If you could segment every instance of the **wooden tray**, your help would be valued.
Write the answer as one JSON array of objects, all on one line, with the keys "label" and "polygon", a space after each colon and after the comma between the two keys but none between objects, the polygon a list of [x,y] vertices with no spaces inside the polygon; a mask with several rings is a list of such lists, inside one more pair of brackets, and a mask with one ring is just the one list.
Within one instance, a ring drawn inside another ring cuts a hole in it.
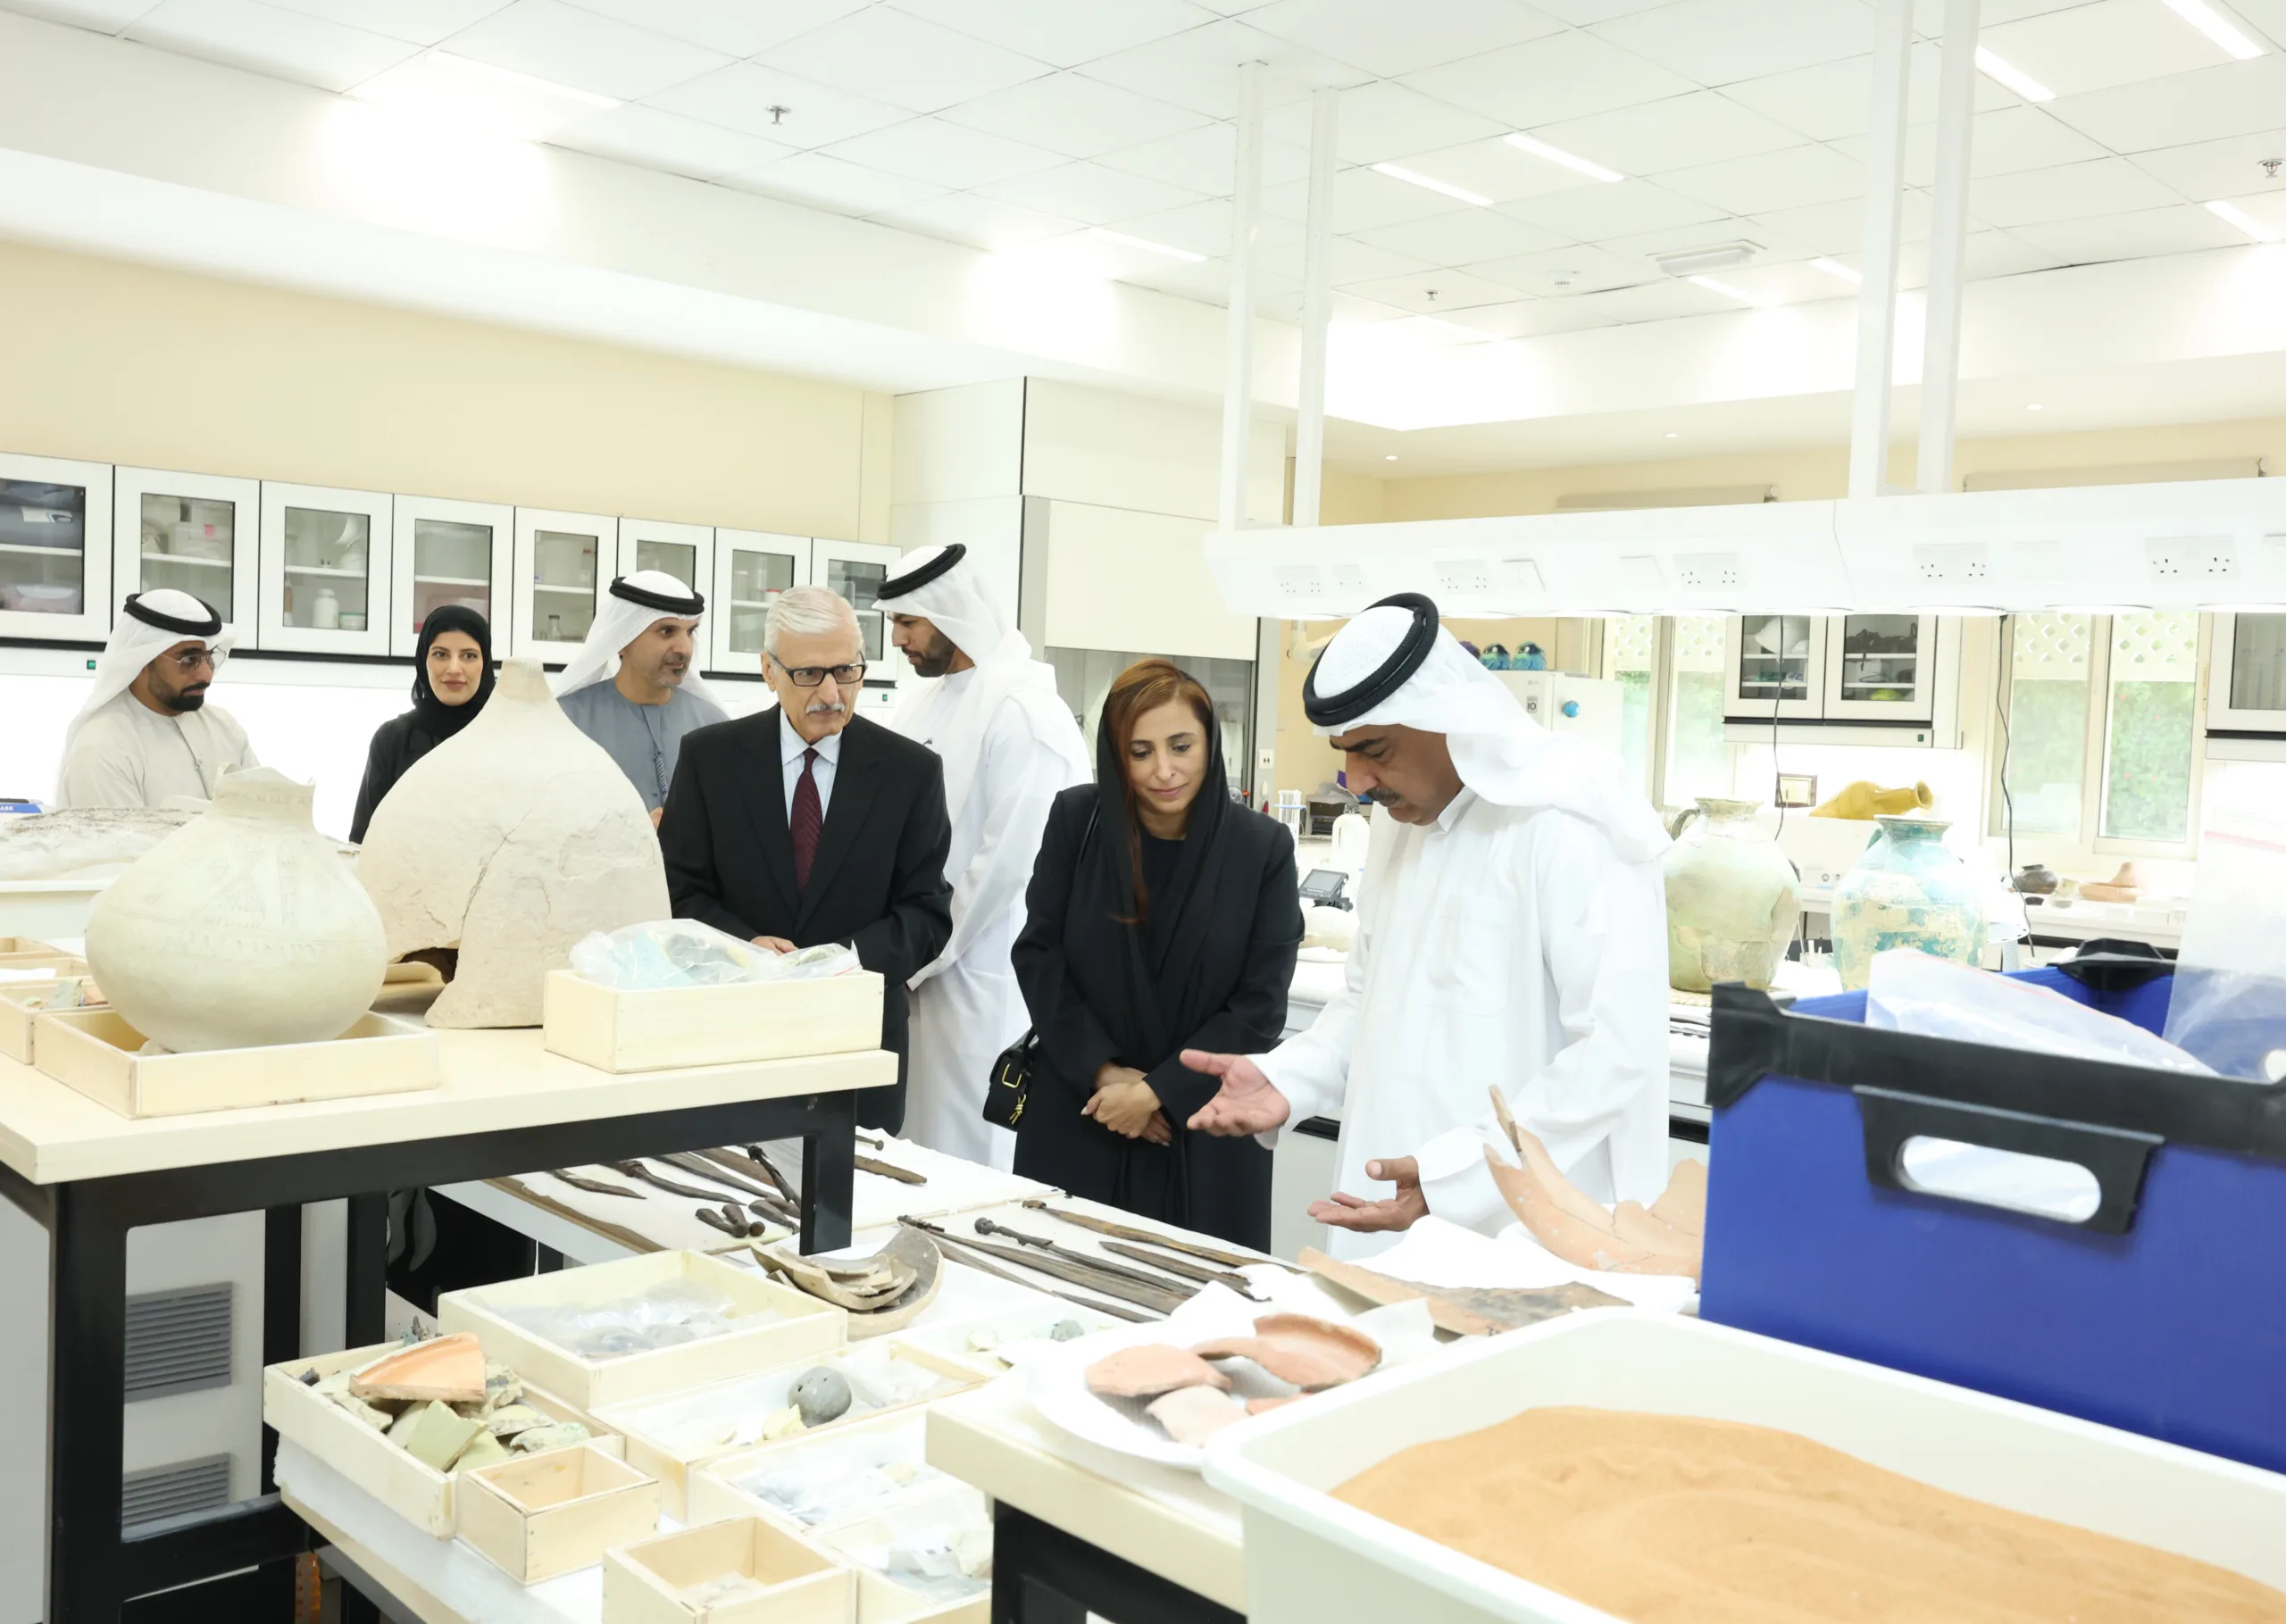
[{"label": "wooden tray", "polygon": [[[838,1450],[872,1436],[883,1437],[889,1456],[925,1466],[926,1418],[923,1409],[910,1408],[874,1412],[862,1419],[720,1456],[688,1473],[685,1520],[695,1525],[744,1516],[755,1516],[797,1536],[805,1536],[812,1526],[740,1485],[738,1479],[758,1469],[796,1466],[806,1456],[826,1449]],[[925,1482],[947,1480],[932,1477]]]},{"label": "wooden tray", "polygon": [[621,1072],[782,1059],[878,1049],[881,1040],[883,983],[877,972],[860,970],[830,979],[705,987],[619,990],[598,986],[567,970],[550,972],[544,987],[543,1043],[546,1049],[605,1071]]},{"label": "wooden tray", "polygon": [[54,967],[64,974],[64,966],[83,963],[78,956],[52,944],[30,937],[0,937],[0,969],[27,970]]},{"label": "wooden tray", "polygon": [[582,1446],[555,1450],[465,1472],[456,1494],[459,1537],[526,1586],[599,1562],[605,1548],[647,1538],[657,1532],[661,1506],[659,1484],[602,1450]]},{"label": "wooden tray", "polygon": [[991,1598],[989,1587],[965,1600],[939,1603],[914,1593],[857,1560],[850,1548],[880,1543],[893,1537],[904,1517],[938,1503],[966,1502],[974,1514],[989,1521],[989,1514],[980,1491],[955,1479],[919,1487],[884,1502],[875,1511],[857,1512],[822,1525],[805,1534],[804,1542],[854,1569],[857,1582],[856,1624],[989,1624]]},{"label": "wooden tray", "polygon": [[[745,1518],[695,1528],[604,1553],[603,1624],[850,1624],[855,1577],[851,1570],[797,1538],[757,1519]],[[769,1587],[757,1595],[713,1605],[697,1605],[684,1598],[688,1588],[730,1574],[752,1577]]]},{"label": "wooden tray", "polygon": [[[440,1330],[473,1332],[505,1362],[575,1403],[590,1406],[623,1403],[827,1353],[847,1343],[847,1312],[761,1275],[693,1251],[658,1253],[441,1295],[437,1304]],[[501,1307],[591,1306],[638,1296],[648,1288],[678,1281],[730,1299],[739,1315],[772,1314],[767,1321],[674,1346],[603,1360],[587,1359],[518,1325],[496,1312]]]},{"label": "wooden tray", "polygon": [[[54,979],[39,981],[0,982],[0,1055],[21,1063],[32,1064],[35,1049],[34,1038],[38,1006],[54,988]],[[56,971],[59,979],[89,974],[83,961],[71,961],[69,967]],[[108,1007],[100,1004],[83,1007],[96,1008]]]},{"label": "wooden tray", "polygon": [[[263,1378],[263,1423],[325,1462],[413,1524],[438,1538],[451,1538],[455,1531],[455,1491],[459,1479],[428,1466],[298,1379],[313,1367],[321,1377],[363,1365],[402,1346],[394,1342],[299,1359],[266,1367]],[[593,1435],[585,1446],[623,1458],[624,1444],[585,1412],[538,1387],[527,1386],[521,1401],[558,1420],[579,1421]],[[503,1359],[497,1350],[486,1349],[488,1358]]]},{"label": "wooden tray", "polygon": [[138,1118],[429,1089],[439,1086],[440,1073],[437,1035],[424,1027],[369,1012],[336,1039],[317,1043],[149,1055],[138,1054],[147,1040],[114,1010],[99,1008],[39,1014],[35,1020],[35,1063],[45,1072],[125,1117]]}]

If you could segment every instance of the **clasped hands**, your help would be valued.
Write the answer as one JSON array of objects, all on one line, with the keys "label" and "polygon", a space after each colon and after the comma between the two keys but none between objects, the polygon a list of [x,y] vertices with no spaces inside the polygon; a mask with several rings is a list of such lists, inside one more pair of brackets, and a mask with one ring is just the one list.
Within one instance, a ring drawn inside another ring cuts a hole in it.
[{"label": "clasped hands", "polygon": [[[1283,1126],[1290,1116],[1290,1103],[1249,1057],[1186,1050],[1180,1058],[1186,1068],[1221,1079],[1218,1094],[1189,1120],[1191,1129],[1228,1137],[1258,1134]],[[1395,1183],[1397,1193],[1389,1200],[1372,1201],[1339,1192],[1310,1206],[1309,1217],[1330,1227],[1364,1232],[1408,1228],[1428,1212],[1414,1158],[1404,1157],[1369,1162],[1365,1169],[1369,1178]]]},{"label": "clasped hands", "polygon": [[1080,1112],[1112,1131],[1131,1139],[1139,1138],[1161,1146],[1172,1144],[1172,1132],[1157,1096],[1140,1070],[1107,1062],[1097,1069],[1093,1094]]}]

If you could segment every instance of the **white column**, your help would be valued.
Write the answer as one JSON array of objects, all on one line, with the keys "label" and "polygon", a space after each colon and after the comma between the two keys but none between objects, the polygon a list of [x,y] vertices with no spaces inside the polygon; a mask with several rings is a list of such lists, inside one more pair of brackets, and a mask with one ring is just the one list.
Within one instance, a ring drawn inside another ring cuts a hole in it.
[{"label": "white column", "polygon": [[1947,0],[1940,65],[1931,242],[1921,390],[1916,485],[1922,492],[1946,492],[1952,485],[1968,189],[1976,81],[1974,58],[1979,30],[1980,0]]},{"label": "white column", "polygon": [[1224,531],[1242,529],[1247,521],[1246,499],[1251,409],[1256,258],[1262,151],[1262,62],[1255,61],[1240,64],[1236,173],[1232,202],[1231,271],[1227,326],[1219,523]]},{"label": "white column", "polygon": [[1297,526],[1315,526],[1321,521],[1327,339],[1330,317],[1332,193],[1339,90],[1322,87],[1314,93],[1304,273],[1304,287],[1292,522]]},{"label": "white column", "polygon": [[1888,452],[1890,401],[1896,323],[1897,265],[1903,194],[1905,120],[1912,17],[1912,0],[1877,0],[1871,93],[1871,146],[1866,163],[1867,187],[1857,316],[1857,353],[1850,460],[1849,495],[1853,497],[1874,497],[1881,493]]}]

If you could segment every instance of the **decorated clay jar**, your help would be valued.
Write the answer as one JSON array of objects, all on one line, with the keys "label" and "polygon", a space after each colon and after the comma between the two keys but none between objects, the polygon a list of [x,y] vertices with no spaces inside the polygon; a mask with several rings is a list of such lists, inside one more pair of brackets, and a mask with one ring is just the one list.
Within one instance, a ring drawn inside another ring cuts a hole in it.
[{"label": "decorated clay jar", "polygon": [[1948,821],[1898,816],[1877,818],[1878,830],[1862,858],[1833,890],[1831,914],[1835,966],[1844,988],[1855,990],[1867,987],[1873,954],[1892,948],[1910,948],[1971,967],[1980,964],[1986,934],[1982,889],[1968,865],[1942,842]]},{"label": "decorated clay jar", "polygon": [[1755,988],[1768,988],[1799,917],[1798,882],[1792,864],[1754,821],[1756,803],[1702,797],[1664,860],[1671,986],[1683,991],[1706,992],[1716,982],[1741,981]]}]

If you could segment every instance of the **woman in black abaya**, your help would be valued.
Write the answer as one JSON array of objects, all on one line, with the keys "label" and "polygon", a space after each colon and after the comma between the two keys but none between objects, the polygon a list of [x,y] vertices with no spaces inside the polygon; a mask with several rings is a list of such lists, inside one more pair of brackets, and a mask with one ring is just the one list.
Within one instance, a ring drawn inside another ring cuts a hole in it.
[{"label": "woman in black abaya", "polygon": [[380,725],[373,736],[349,837],[353,843],[362,843],[375,809],[406,770],[438,745],[456,734],[480,713],[495,687],[488,622],[480,612],[458,605],[445,605],[431,612],[421,623],[412,694],[414,708]]},{"label": "woman in black abaya", "polygon": [[1072,1193],[1265,1251],[1270,1242],[1271,1153],[1254,1140],[1190,1133],[1182,1124],[1217,1092],[1217,1079],[1181,1066],[1181,1050],[1263,1054],[1279,1043],[1303,927],[1291,838],[1284,826],[1230,801],[1214,706],[1201,685],[1164,660],[1131,666],[1111,688],[1097,734],[1098,783],[1064,790],[1051,810],[1027,899],[1030,916],[1011,955],[1041,1044],[1027,1107],[1019,1127],[1015,1170]]}]

